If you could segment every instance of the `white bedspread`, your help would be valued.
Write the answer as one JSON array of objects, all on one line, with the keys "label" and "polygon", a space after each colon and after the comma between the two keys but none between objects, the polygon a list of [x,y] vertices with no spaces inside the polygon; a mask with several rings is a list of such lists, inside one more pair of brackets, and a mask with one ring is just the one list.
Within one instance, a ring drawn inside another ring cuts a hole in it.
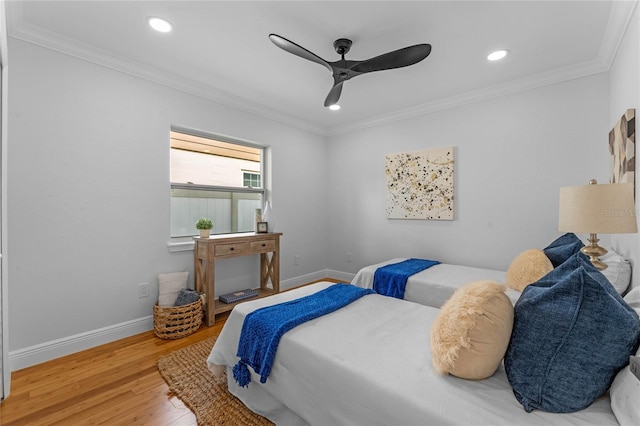
[{"label": "white bedspread", "polygon": [[220,371],[220,366],[227,366],[230,390],[250,408],[281,425],[396,425],[499,425],[554,424],[561,425],[580,424],[617,425],[608,397],[602,397],[586,410],[571,414],[554,414],[537,411],[527,414],[516,400],[502,368],[490,378],[480,381],[470,381],[437,374],[432,368],[429,344],[429,327],[438,313],[438,309],[379,295],[368,295],[337,311],[299,326],[284,335],[279,346],[271,374],[265,384],[259,384],[259,377],[252,372],[252,381],[247,388],[237,388],[229,370],[238,360],[236,353],[239,336],[244,316],[255,309],[310,294],[334,283],[322,282],[269,297],[237,305],[230,315],[207,361],[213,372]]},{"label": "white bedspread", "polygon": [[[439,308],[447,301],[456,290],[468,283],[481,280],[489,280],[501,283],[506,283],[506,272],[459,265],[445,264],[440,263],[408,277],[404,300]],[[362,288],[373,288],[373,283],[375,272],[378,268],[389,264],[398,263],[405,260],[405,258],[398,258],[365,267],[358,272],[351,283]],[[509,289],[506,293],[514,305],[520,295],[520,292]]]}]

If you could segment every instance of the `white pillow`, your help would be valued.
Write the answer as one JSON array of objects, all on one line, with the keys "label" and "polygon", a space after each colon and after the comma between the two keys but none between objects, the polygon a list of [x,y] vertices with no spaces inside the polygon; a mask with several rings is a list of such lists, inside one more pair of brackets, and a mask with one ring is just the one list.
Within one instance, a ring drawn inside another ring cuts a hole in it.
[{"label": "white pillow", "polygon": [[608,267],[601,272],[609,281],[614,287],[619,294],[623,294],[630,284],[631,276],[631,268],[630,261],[624,258],[611,249],[609,249],[608,253],[600,257],[600,260],[605,263]]},{"label": "white pillow", "polygon": [[[640,425],[640,380],[631,373],[629,364],[616,375],[610,390],[611,406],[616,418],[621,426],[632,425]],[[640,286],[631,290],[624,298],[628,305],[635,309],[640,316]],[[635,354],[640,357],[640,348]]]},{"label": "white pillow", "polygon": [[521,292],[510,288],[505,289],[505,293],[508,297],[513,305],[515,306],[515,304],[518,300],[521,295]]},{"label": "white pillow", "polygon": [[158,306],[174,306],[180,290],[187,289],[188,271],[183,272],[179,272],[162,274],[158,274],[159,288],[159,293]]}]

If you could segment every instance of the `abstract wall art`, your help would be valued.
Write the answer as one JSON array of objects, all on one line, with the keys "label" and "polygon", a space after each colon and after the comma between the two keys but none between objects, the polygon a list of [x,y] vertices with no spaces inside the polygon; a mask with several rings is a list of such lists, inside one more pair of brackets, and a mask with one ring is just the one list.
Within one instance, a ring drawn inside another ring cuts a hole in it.
[{"label": "abstract wall art", "polygon": [[385,170],[387,187],[386,196],[386,214],[388,219],[413,219],[454,220],[454,147],[445,147],[413,152],[390,154],[385,156]]},{"label": "abstract wall art", "polygon": [[609,133],[610,171],[610,183],[635,183],[635,109],[628,109],[622,116]]}]

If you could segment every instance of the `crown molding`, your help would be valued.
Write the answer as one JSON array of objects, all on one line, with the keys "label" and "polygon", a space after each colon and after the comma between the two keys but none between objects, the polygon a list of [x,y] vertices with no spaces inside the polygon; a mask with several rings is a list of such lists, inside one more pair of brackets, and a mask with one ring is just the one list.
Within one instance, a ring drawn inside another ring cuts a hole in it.
[{"label": "crown molding", "polygon": [[612,7],[603,39],[597,58],[594,60],[511,81],[506,83],[445,98],[406,109],[332,128],[328,131],[327,136],[332,136],[391,123],[484,100],[584,77],[608,71],[611,66],[639,0],[612,1]]},{"label": "crown molding", "polygon": [[351,123],[345,126],[338,126],[330,130],[327,136],[332,136],[404,120],[485,100],[558,83],[604,72],[608,70],[600,60],[596,60],[551,71],[493,86],[483,89],[476,90],[438,100],[373,118]]},{"label": "crown molding", "polygon": [[608,70],[611,66],[617,53],[620,44],[628,27],[638,3],[638,0],[625,0],[613,2],[612,7],[607,26],[599,52],[598,57],[605,65]]},{"label": "crown molding", "polygon": [[213,102],[293,127],[324,136],[326,135],[326,129],[316,125],[254,102],[247,99],[202,83],[131,60],[96,47],[26,23],[22,20],[22,4],[12,4],[8,14],[9,21],[8,30],[10,37],[114,70],[206,99]]},{"label": "crown molding", "polygon": [[30,43],[168,87],[229,107],[322,136],[327,137],[399,121],[476,102],[608,71],[614,59],[639,0],[612,1],[612,8],[597,59],[501,84],[422,104],[409,108],[329,128],[312,123],[233,94],[159,69],[136,62],[97,48],[26,23],[22,20],[22,5],[14,3],[7,10],[8,32],[10,37]]}]

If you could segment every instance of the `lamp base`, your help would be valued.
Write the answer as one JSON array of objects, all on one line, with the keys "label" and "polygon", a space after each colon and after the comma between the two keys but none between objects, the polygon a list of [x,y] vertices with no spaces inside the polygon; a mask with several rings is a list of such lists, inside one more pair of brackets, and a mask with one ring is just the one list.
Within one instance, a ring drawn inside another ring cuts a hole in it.
[{"label": "lamp base", "polygon": [[589,240],[589,245],[584,246],[581,250],[581,252],[588,256],[593,265],[599,270],[605,270],[608,266],[599,259],[599,256],[602,256],[608,252],[605,248],[602,247],[597,244],[599,240],[596,234],[591,233]]}]

